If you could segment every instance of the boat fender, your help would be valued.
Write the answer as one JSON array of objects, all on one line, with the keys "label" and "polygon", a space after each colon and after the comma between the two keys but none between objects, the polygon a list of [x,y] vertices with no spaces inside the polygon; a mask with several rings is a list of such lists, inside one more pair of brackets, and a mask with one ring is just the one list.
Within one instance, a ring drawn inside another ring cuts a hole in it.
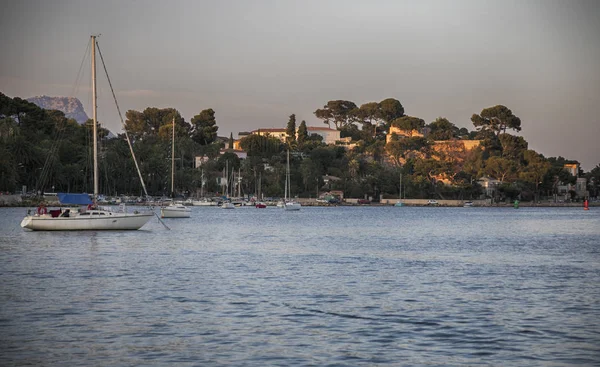
[{"label": "boat fender", "polygon": [[39,206],[38,206],[37,210],[37,214],[39,215],[43,215],[47,214],[47,208],[45,206],[41,205]]},{"label": "boat fender", "polygon": [[92,210],[93,209],[93,205],[92,204],[88,204],[87,206],[87,210]]}]

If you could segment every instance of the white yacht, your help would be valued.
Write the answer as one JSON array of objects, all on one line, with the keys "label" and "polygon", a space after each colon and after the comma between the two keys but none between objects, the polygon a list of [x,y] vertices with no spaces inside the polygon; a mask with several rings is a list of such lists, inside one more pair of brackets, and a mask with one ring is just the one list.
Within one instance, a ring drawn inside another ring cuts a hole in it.
[{"label": "white yacht", "polygon": [[[107,208],[100,209],[94,204],[99,195],[98,150],[96,75],[96,61],[95,57],[97,44],[96,36],[91,36],[92,85],[93,139],[93,173],[94,191],[93,195],[94,201],[91,200],[88,194],[58,194],[59,200],[62,204],[82,206],[79,210],[64,209],[48,210],[43,204],[33,213],[29,212],[20,224],[22,228],[41,231],[71,231],[94,230],[136,230],[141,228],[156,214],[152,211],[136,211],[128,213],[125,206],[120,207],[120,211],[112,211]],[[135,156],[130,148],[134,162]],[[138,169],[138,175],[142,176]]]}]

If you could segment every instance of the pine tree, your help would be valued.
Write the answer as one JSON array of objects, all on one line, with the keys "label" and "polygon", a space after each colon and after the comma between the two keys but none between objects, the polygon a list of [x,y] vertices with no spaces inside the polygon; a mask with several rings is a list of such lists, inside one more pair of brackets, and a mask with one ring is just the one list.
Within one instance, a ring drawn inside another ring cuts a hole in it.
[{"label": "pine tree", "polygon": [[295,114],[291,114],[289,118],[286,131],[287,137],[287,141],[290,146],[295,144],[296,140],[296,119]]},{"label": "pine tree", "polygon": [[192,139],[201,145],[206,145],[210,144],[216,140],[217,136],[218,127],[216,124],[215,111],[212,109],[207,109],[202,111],[191,119],[191,124],[193,129],[192,134]]},{"label": "pine tree", "polygon": [[308,138],[308,135],[306,123],[303,119],[298,129],[297,144],[298,142],[299,147],[302,147],[305,142]]}]

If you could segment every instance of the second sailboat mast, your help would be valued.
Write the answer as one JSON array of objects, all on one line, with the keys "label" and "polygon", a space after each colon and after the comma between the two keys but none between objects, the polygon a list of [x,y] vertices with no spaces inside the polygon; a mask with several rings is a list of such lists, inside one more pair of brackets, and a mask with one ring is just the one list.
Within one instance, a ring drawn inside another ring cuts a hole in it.
[{"label": "second sailboat mast", "polygon": [[171,188],[171,196],[174,200],[175,195],[174,190],[175,160],[174,154],[175,152],[174,146],[175,140],[175,118],[173,118],[172,129],[172,147],[171,151],[172,161],[172,167]]}]

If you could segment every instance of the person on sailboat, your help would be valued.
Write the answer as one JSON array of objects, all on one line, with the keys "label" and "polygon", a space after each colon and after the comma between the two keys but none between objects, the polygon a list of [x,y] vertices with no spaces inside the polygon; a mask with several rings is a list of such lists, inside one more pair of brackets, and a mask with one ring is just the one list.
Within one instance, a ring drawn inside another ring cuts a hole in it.
[{"label": "person on sailboat", "polygon": [[43,202],[41,202],[38,207],[37,210],[37,214],[40,215],[45,215],[47,212],[46,204]]},{"label": "person on sailboat", "polygon": [[93,210],[98,208],[97,205],[95,197],[92,201],[92,203],[87,205],[87,210]]}]

